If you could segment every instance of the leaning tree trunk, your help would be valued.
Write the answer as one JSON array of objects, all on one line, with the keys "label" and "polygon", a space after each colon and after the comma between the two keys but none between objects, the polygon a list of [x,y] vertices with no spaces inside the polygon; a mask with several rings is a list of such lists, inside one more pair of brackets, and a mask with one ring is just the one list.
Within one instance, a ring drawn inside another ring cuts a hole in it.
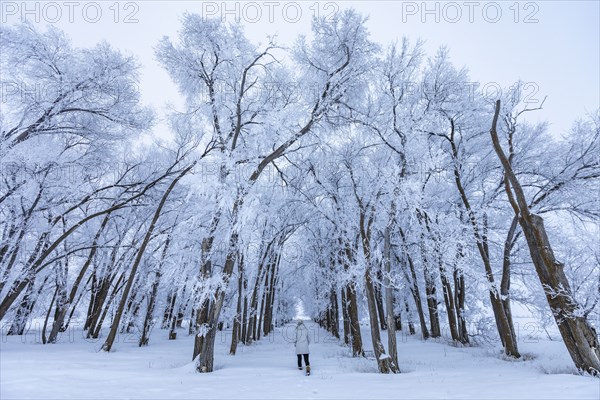
[{"label": "leaning tree trunk", "polygon": [[88,316],[87,316],[84,330],[87,330],[87,337],[90,338],[101,315],[104,303],[108,296],[111,285],[116,275],[116,274],[104,277],[98,281],[94,276],[92,283],[92,292],[93,298],[90,299],[90,303],[88,307]]},{"label": "leaning tree trunk", "polygon": [[[95,321],[88,331],[87,337],[96,339],[100,337],[100,335],[104,320],[105,320],[112,305],[117,295],[124,286],[124,282],[126,272],[122,272],[119,277],[115,283],[110,295],[106,301],[103,309],[99,315],[97,321]],[[111,279],[111,285],[117,275],[115,273]]]},{"label": "leaning tree trunk", "polygon": [[600,374],[600,347],[596,333],[594,329],[585,318],[577,313],[578,305],[574,299],[572,290],[563,269],[563,264],[557,261],[554,254],[546,232],[543,220],[540,216],[531,213],[522,188],[511,165],[500,144],[497,132],[497,123],[500,111],[500,100],[497,100],[492,125],[490,131],[494,149],[503,166],[505,173],[505,189],[510,202],[517,216],[527,242],[532,260],[564,342],[576,366],[580,370],[596,375]]},{"label": "leaning tree trunk", "polygon": [[[91,275],[92,284],[87,316],[84,328],[87,331],[88,339],[94,330],[102,312],[103,305],[107,298],[111,287],[118,274],[114,271],[122,259],[117,260],[117,255],[125,236],[121,236],[115,244],[108,261],[102,270],[95,268]],[[123,258],[127,255],[127,251],[120,256]],[[122,273],[119,277],[123,277]]]},{"label": "leaning tree trunk", "polygon": [[151,292],[147,304],[146,314],[142,330],[142,334],[139,341],[139,347],[147,346],[149,342],[149,336],[154,324],[154,310],[162,273],[161,269],[167,254],[171,239],[169,234],[165,242],[161,256],[161,258],[156,270],[154,280],[151,287]]},{"label": "leaning tree trunk", "polygon": [[156,225],[169,195],[179,180],[192,169],[195,163],[193,163],[183,170],[181,172],[171,183],[163,195],[155,212],[147,232],[142,243],[130,272],[129,278],[125,287],[108,336],[102,347],[103,350],[109,352],[112,347],[117,334],[118,327],[123,314],[136,273]]},{"label": "leaning tree trunk", "polygon": [[24,333],[29,316],[29,312],[31,304],[35,301],[35,280],[32,280],[28,287],[26,292],[19,304],[13,321],[8,331],[7,335],[21,335]]},{"label": "leaning tree trunk", "polygon": [[52,308],[56,299],[58,291],[58,287],[57,287],[54,292],[51,302],[47,311],[46,314],[41,334],[42,338],[42,344],[46,344],[47,342],[46,332],[47,328],[48,322]]}]

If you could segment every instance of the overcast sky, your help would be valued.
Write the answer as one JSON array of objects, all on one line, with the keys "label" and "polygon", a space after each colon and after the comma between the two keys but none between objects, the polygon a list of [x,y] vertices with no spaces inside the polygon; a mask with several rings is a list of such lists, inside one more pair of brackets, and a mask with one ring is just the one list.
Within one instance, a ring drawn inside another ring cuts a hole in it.
[{"label": "overcast sky", "polygon": [[440,46],[448,46],[454,65],[467,67],[473,80],[492,89],[497,85],[506,86],[518,80],[530,83],[526,92],[531,100],[541,100],[547,95],[544,110],[536,114],[535,119],[549,120],[553,133],[559,134],[567,130],[573,120],[600,107],[600,1],[458,1],[454,2],[390,1],[291,2],[287,1],[228,2],[216,1],[147,1],[125,2],[106,1],[40,2],[3,1],[0,6],[2,23],[14,24],[25,18],[44,25],[51,23],[66,31],[76,46],[90,46],[103,39],[127,53],[136,55],[143,66],[141,88],[145,101],[158,108],[169,102],[178,103],[178,95],[168,76],[154,59],[153,48],[163,35],[175,37],[179,28],[179,18],[186,11],[198,13],[208,17],[219,17],[231,22],[238,17],[245,23],[248,37],[257,42],[265,40],[266,35],[277,34],[280,42],[290,45],[299,34],[309,33],[311,17],[317,14],[325,16],[337,10],[352,7],[369,16],[368,27],[374,40],[384,45],[405,35],[412,40],[424,39],[429,56]]}]

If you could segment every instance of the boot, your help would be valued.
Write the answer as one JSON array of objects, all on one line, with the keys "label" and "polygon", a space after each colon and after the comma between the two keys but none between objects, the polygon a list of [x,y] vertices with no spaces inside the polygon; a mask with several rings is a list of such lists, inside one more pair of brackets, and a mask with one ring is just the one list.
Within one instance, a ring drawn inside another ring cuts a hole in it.
[{"label": "boot", "polygon": [[309,365],[307,365],[306,368],[306,375],[308,376],[310,375],[310,371],[311,369]]}]

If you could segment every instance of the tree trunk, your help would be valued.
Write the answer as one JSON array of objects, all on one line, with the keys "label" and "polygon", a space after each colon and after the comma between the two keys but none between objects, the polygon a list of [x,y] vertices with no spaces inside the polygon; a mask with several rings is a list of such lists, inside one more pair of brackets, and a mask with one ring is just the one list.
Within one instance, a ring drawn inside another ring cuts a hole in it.
[{"label": "tree trunk", "polygon": [[375,295],[372,280],[368,266],[365,272],[365,280],[367,300],[369,314],[371,333],[372,343],[380,374],[381,373],[398,372],[396,366],[391,361],[389,355],[387,355],[381,341],[379,327],[377,317],[377,313],[375,301]]},{"label": "tree trunk", "polygon": [[505,172],[505,189],[510,202],[517,216],[527,242],[532,260],[564,342],[577,368],[594,375],[600,374],[600,346],[598,342],[597,334],[594,329],[583,316],[577,314],[578,306],[573,296],[571,288],[563,269],[563,265],[556,260],[544,226],[543,219],[531,212],[521,186],[499,142],[496,128],[500,110],[500,100],[497,100],[492,125],[490,132],[494,149],[500,160]]},{"label": "tree trunk", "polygon": [[266,328],[265,332],[265,336],[271,333],[274,327],[273,320],[274,308],[275,302],[275,298],[277,291],[278,273],[282,255],[281,251],[278,251],[277,258],[273,266],[273,271],[271,276],[270,285],[270,290],[268,300],[269,307],[266,316],[267,319],[265,323]]},{"label": "tree trunk", "polygon": [[158,289],[160,282],[162,265],[166,257],[170,243],[171,237],[167,236],[160,260],[155,272],[155,278],[152,284],[150,296],[147,303],[146,315],[144,321],[142,332],[139,342],[139,347],[147,346],[149,341],[149,334],[153,327],[154,311]]},{"label": "tree trunk", "polygon": [[385,272],[384,280],[386,304],[387,316],[388,350],[392,365],[396,367],[397,371],[395,372],[400,372],[398,365],[397,347],[396,338],[396,323],[394,315],[393,292],[390,276],[391,274],[391,230],[390,226],[386,226],[384,234],[384,274]]},{"label": "tree trunk", "polygon": [[32,305],[35,301],[35,289],[34,291],[35,280],[32,280],[19,304],[16,312],[15,317],[8,331],[7,335],[22,335],[26,327],[27,321],[29,317],[30,311]]},{"label": "tree trunk", "polygon": [[[99,311],[97,319],[93,321],[88,332],[87,337],[97,339],[100,335],[102,326],[105,319],[112,304],[118,293],[123,286],[121,283],[125,277],[125,271],[119,275],[119,276],[108,299],[102,310],[103,303],[98,303]],[[112,283],[117,275],[118,274],[114,274],[110,279],[109,288]]]},{"label": "tree trunk", "polygon": [[116,269],[117,262],[117,256],[124,237],[121,235],[110,254],[109,260],[105,266],[104,271],[100,271],[96,268],[92,271],[91,278],[92,283],[90,299],[84,329],[89,332],[92,327],[97,321],[102,311],[102,306],[108,295],[111,286],[117,274],[112,274],[112,270]]},{"label": "tree trunk", "polygon": [[449,326],[451,335],[453,341],[460,341],[460,337],[458,332],[458,328],[456,316],[457,315],[454,300],[453,291],[450,283],[446,275],[445,268],[441,260],[439,264],[440,271],[440,275],[443,291],[443,295],[448,317]]},{"label": "tree trunk", "polygon": [[262,276],[264,269],[264,265],[268,256],[268,252],[270,251],[270,244],[269,244],[264,255],[259,263],[256,277],[250,302],[250,307],[248,315],[248,323],[245,341],[246,344],[250,344],[256,338],[257,310],[258,310],[258,300],[260,285],[262,281]]},{"label": "tree trunk", "polygon": [[430,269],[429,259],[425,249],[424,236],[421,236],[421,251],[423,263],[423,272],[425,285],[426,295],[430,324],[430,331],[431,337],[436,338],[441,336],[441,333],[437,305],[438,306],[436,285],[434,277]]},{"label": "tree trunk", "polygon": [[168,329],[172,314],[174,310],[174,304],[173,300],[174,292],[173,290],[168,293],[162,320],[161,329]]},{"label": "tree trunk", "polygon": [[98,280],[95,275],[92,275],[92,293],[88,309],[88,314],[86,318],[85,329],[88,333],[88,339],[91,332],[93,332],[102,312],[104,303],[108,297],[111,284],[112,284],[116,274],[109,277],[103,277],[102,279]]},{"label": "tree trunk", "polygon": [[[503,261],[503,271],[501,281],[500,290],[503,308],[509,322],[510,326],[514,326],[512,318],[512,313],[510,303],[510,287],[511,265],[510,255],[516,239],[516,229],[518,225],[518,218],[516,215],[512,221],[504,244]],[[512,330],[513,340],[517,341],[515,329]]]},{"label": "tree trunk", "polygon": [[334,288],[332,288],[330,296],[330,300],[331,304],[330,313],[331,318],[330,325],[330,331],[334,337],[340,339],[339,328],[339,310],[338,305],[337,290]]},{"label": "tree trunk", "polygon": [[457,321],[457,328],[459,337],[459,341],[463,344],[469,344],[469,339],[466,322],[464,317],[465,301],[465,286],[463,273],[458,264],[459,260],[463,255],[462,245],[458,244],[456,258],[453,272],[454,288],[454,299]]},{"label": "tree trunk", "polygon": [[175,315],[176,320],[176,324],[175,324],[177,328],[182,328],[183,321],[185,314],[185,312],[188,306],[190,299],[189,295],[186,298],[186,294],[187,284],[188,279],[187,276],[183,284],[181,295],[180,297],[184,299],[188,298],[185,302],[180,302],[176,316]]},{"label": "tree trunk", "polygon": [[265,308],[266,294],[267,296],[269,277],[270,265],[268,265],[266,270],[265,277],[264,288],[262,292],[261,301],[260,311],[257,325],[256,336],[255,340],[260,340],[261,334],[261,329],[262,321],[264,317]]},{"label": "tree trunk", "polygon": [[53,306],[57,297],[58,290],[58,286],[55,290],[45,317],[44,323],[42,329],[42,334],[41,332],[42,338],[42,344],[46,344],[47,343],[47,339],[46,334],[48,322]]},{"label": "tree trunk", "polygon": [[241,329],[240,328],[242,316],[242,308],[243,286],[244,275],[243,272],[243,257],[240,256],[240,260],[238,264],[238,296],[236,312],[233,322],[232,337],[229,354],[236,355],[237,345],[239,341],[240,333]]},{"label": "tree trunk", "polygon": [[265,302],[263,320],[263,333],[265,336],[269,334],[271,326],[270,318],[272,305],[272,297],[274,294],[274,284],[275,278],[276,260],[270,265],[270,277],[269,275],[269,271],[267,271],[267,277],[265,283],[265,290],[264,294]]},{"label": "tree trunk", "polygon": [[[176,340],[177,338],[177,315],[174,313],[171,314],[171,318],[169,321],[169,325],[168,340]],[[173,299],[174,306],[177,298],[177,296],[174,296]]]},{"label": "tree trunk", "polygon": [[387,330],[386,314],[384,308],[383,302],[382,287],[380,282],[383,280],[382,275],[380,269],[377,272],[377,278],[379,282],[374,282],[375,295],[377,308],[378,316],[379,321],[381,330]]},{"label": "tree trunk", "polygon": [[344,342],[346,345],[350,344],[350,322],[348,310],[348,302],[346,294],[346,289],[342,286],[341,293],[342,310],[343,326],[343,332]]},{"label": "tree trunk", "polygon": [[93,314],[95,309],[95,305],[97,302],[96,298],[98,293],[98,283],[96,275],[96,271],[93,271],[91,275],[90,302],[89,300],[86,318],[83,329],[85,331],[89,330],[90,325],[93,318]]},{"label": "tree trunk", "polygon": [[[225,297],[225,290],[220,285],[216,291],[214,298],[215,300],[210,309],[208,315],[208,321],[205,338],[203,342],[201,351],[197,358],[197,366],[196,368],[198,372],[212,372],[214,365],[214,345],[216,334],[216,330],[221,311]],[[227,282],[231,275],[235,264],[238,252],[238,236],[235,232],[230,235],[229,248],[223,268],[223,276],[226,282]],[[234,210],[232,218],[234,221],[237,220],[237,209],[242,205],[239,199],[234,206]]]},{"label": "tree trunk", "polygon": [[[346,285],[347,309],[349,318],[350,336],[352,347],[352,351],[353,357],[360,356],[364,356],[364,352],[362,342],[362,338],[360,328],[360,323],[358,313],[358,306],[356,288],[355,282],[351,281]],[[353,259],[352,251],[346,243],[345,248],[346,257],[343,262],[344,269],[347,271],[349,268],[349,264]]]},{"label": "tree trunk", "polygon": [[243,281],[243,309],[241,327],[241,334],[240,339],[244,345],[246,344],[247,334],[248,306],[247,289],[247,279],[244,274]]}]

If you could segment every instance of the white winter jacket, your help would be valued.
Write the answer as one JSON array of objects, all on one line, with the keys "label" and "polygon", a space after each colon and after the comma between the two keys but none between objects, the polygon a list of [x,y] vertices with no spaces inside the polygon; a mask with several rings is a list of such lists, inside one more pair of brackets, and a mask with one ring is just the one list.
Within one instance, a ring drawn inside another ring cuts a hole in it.
[{"label": "white winter jacket", "polygon": [[299,321],[295,332],[295,339],[294,343],[296,348],[296,354],[309,354],[309,348],[310,338],[309,331],[302,321]]}]

